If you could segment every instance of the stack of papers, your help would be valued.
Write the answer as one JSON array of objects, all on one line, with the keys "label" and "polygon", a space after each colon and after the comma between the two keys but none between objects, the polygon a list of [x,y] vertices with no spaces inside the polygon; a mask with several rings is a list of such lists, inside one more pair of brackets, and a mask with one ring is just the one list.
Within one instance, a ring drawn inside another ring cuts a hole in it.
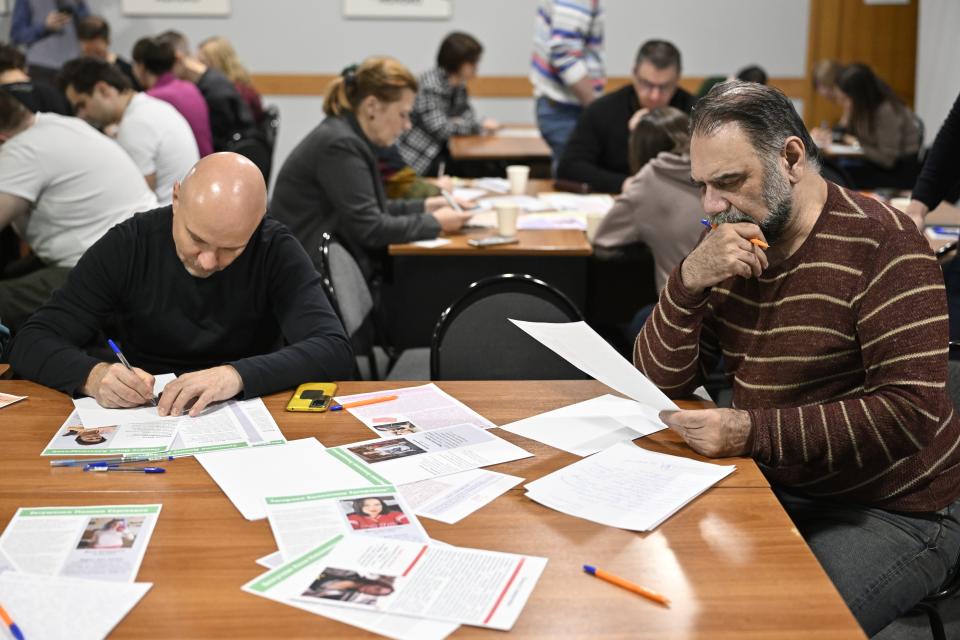
[{"label": "stack of papers", "polygon": [[4,393],[0,393],[0,408],[3,408],[27,398],[27,396],[18,396],[10,394]]},{"label": "stack of papers", "polygon": [[340,396],[335,399],[340,403],[345,404],[390,395],[397,396],[396,400],[346,409],[379,437],[390,437],[457,425],[472,425],[484,430],[497,426],[442,390],[433,383],[423,385],[392,390]]},{"label": "stack of papers", "polygon": [[244,591],[283,603],[324,608],[325,613],[334,607],[368,613],[390,614],[456,624],[466,624],[508,631],[514,625],[546,564],[546,558],[455,547],[433,543],[422,543],[353,535],[337,535],[304,554],[243,586]]},{"label": "stack of papers", "polygon": [[584,213],[593,213],[606,214],[612,207],[614,203],[613,197],[607,194],[576,194],[560,192],[540,193],[538,198],[548,203],[552,209],[559,211],[574,211]]},{"label": "stack of papers", "polygon": [[523,212],[539,212],[553,210],[551,204],[536,197],[525,195],[504,195],[485,198],[477,201],[477,206],[482,210],[493,210],[496,206],[507,205],[511,205],[519,207]]},{"label": "stack of papers", "polygon": [[5,572],[0,577],[0,600],[26,639],[41,638],[45,640],[99,640],[106,637],[112,630],[143,597],[153,583],[120,583],[9,572]]},{"label": "stack of papers", "polygon": [[510,188],[510,183],[506,178],[492,177],[476,178],[472,181],[472,185],[474,188],[481,189],[487,192],[499,193],[504,194],[509,192]]},{"label": "stack of papers", "polygon": [[601,452],[577,462],[526,485],[528,497],[546,506],[561,512],[608,526],[636,531],[652,530],[714,484],[734,471],[735,466],[721,466],[644,450],[631,444],[620,442]]},{"label": "stack of papers", "polygon": [[104,638],[153,585],[134,582],[161,509],[160,504],[93,506],[22,508],[17,511],[0,538],[0,600],[26,638]]},{"label": "stack of papers", "polygon": [[[109,455],[145,456],[168,455],[189,455],[203,452],[284,443],[285,439],[278,426],[260,398],[241,401],[232,400],[210,406],[197,417],[181,416],[160,417],[155,406],[120,409],[102,408],[93,397],[74,399],[75,410],[67,419],[44,450],[42,455],[100,456]],[[166,384],[176,377],[172,374],[156,376],[155,393],[161,393]]]},{"label": "stack of papers", "polygon": [[651,434],[666,428],[653,408],[635,401],[608,394],[501,426],[501,429],[535,440],[579,456],[587,456],[602,450],[618,442],[634,440],[638,437]]}]

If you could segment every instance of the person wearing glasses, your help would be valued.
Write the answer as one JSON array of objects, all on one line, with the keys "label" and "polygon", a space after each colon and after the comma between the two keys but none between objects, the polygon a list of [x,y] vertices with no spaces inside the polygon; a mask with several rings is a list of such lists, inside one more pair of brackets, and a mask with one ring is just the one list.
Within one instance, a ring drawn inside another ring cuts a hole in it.
[{"label": "person wearing glasses", "polygon": [[672,43],[662,40],[649,40],[640,47],[634,65],[631,84],[597,99],[586,108],[566,145],[557,170],[558,178],[588,184],[592,192],[621,193],[629,183],[631,175],[628,148],[630,128],[639,118],[634,116],[659,107],[670,106],[689,114],[695,102],[693,96],[678,86],[681,72],[681,54]]}]

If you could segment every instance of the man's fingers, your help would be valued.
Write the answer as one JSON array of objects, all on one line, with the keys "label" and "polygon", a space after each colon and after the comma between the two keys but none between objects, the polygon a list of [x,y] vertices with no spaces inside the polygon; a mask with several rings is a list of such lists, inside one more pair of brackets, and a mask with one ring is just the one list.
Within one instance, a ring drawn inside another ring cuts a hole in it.
[{"label": "man's fingers", "polygon": [[213,393],[209,388],[202,393],[200,395],[189,412],[189,417],[196,417],[215,399]]}]

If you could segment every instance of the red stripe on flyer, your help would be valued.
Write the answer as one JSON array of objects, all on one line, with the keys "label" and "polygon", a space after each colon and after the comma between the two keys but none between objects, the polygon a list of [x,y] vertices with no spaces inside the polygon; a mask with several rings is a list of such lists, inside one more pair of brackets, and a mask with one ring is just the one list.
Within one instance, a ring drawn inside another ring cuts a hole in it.
[{"label": "red stripe on flyer", "polygon": [[422,557],[425,553],[429,545],[424,545],[420,551],[402,575],[402,577],[407,577],[417,563]]},{"label": "red stripe on flyer", "polygon": [[497,609],[501,603],[507,592],[519,573],[525,561],[525,558],[521,558],[518,564],[510,578],[497,599],[487,617],[484,619],[483,624],[488,624],[491,619],[494,615]]}]

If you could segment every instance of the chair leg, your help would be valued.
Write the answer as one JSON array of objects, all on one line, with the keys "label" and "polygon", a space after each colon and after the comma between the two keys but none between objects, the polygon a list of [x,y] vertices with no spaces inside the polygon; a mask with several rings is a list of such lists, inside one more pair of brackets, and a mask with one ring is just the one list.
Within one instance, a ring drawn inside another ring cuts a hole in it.
[{"label": "chair leg", "polygon": [[942,618],[935,604],[922,602],[916,605],[915,610],[920,610],[927,614],[929,621],[933,640],[947,640],[944,626]]}]

